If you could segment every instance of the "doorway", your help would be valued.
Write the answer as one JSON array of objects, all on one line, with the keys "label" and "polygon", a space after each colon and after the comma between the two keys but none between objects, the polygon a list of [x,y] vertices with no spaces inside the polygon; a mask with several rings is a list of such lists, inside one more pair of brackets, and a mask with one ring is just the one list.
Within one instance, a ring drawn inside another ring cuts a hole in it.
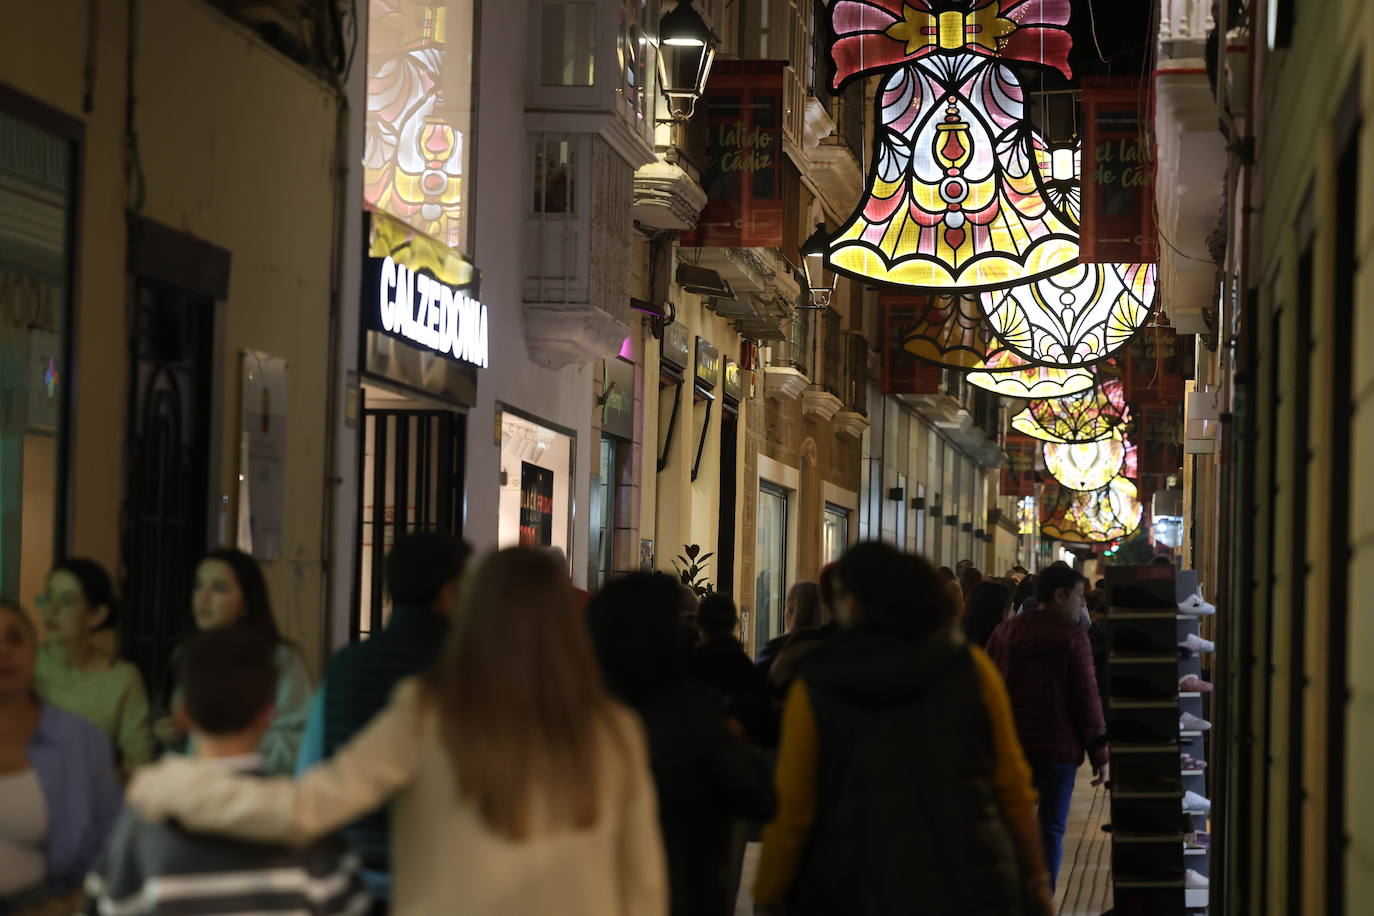
[{"label": "doorway", "polygon": [[461,536],[466,420],[465,414],[370,384],[363,384],[362,450],[359,509],[357,595],[350,628],[351,639],[362,640],[388,621],[392,604],[385,586],[385,559],[397,537],[408,532],[431,531]]}]

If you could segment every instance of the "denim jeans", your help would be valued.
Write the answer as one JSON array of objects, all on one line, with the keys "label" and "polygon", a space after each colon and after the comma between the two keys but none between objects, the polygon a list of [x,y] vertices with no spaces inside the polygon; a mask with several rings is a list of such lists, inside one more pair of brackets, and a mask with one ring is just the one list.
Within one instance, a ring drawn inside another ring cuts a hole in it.
[{"label": "denim jeans", "polygon": [[1037,813],[1046,863],[1050,873],[1052,891],[1057,884],[1057,878],[1062,857],[1063,838],[1065,833],[1078,765],[1061,763],[1039,763],[1031,762],[1033,782],[1039,796]]}]

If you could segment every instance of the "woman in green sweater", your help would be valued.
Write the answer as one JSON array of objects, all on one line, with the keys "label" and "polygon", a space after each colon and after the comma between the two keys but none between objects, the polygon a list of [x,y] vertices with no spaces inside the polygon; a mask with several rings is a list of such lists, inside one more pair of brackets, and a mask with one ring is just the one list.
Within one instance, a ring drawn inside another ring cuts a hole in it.
[{"label": "woman in green sweater", "polygon": [[126,775],[152,759],[153,744],[148,719],[148,698],[142,678],[136,666],[119,658],[114,626],[117,608],[111,578],[100,564],[85,558],[72,558],[59,563],[49,574],[44,593],[37,598],[47,636],[39,651],[34,681],[39,695],[56,707],[81,716],[104,731],[110,739],[121,771]]},{"label": "woman in green sweater", "polygon": [[[312,683],[300,650],[282,636],[273,615],[265,577],[254,558],[236,550],[216,550],[206,555],[197,566],[191,599],[193,620],[198,631],[233,625],[254,628],[276,644],[275,658],[278,674],[273,721],[259,747],[264,770],[271,774],[293,774],[312,696]],[[158,737],[168,748],[179,749],[186,745],[186,727],[182,718],[176,711],[180,704],[173,702],[174,714],[158,721],[154,727]]]}]

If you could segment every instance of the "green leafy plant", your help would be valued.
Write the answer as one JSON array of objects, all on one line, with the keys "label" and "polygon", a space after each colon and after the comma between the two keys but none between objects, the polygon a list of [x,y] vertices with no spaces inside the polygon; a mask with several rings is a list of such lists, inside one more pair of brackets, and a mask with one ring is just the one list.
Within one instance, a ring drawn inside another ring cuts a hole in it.
[{"label": "green leafy plant", "polygon": [[682,583],[690,588],[699,599],[713,592],[706,570],[706,562],[714,553],[708,552],[703,554],[699,545],[690,544],[684,545],[683,553],[673,560]]}]

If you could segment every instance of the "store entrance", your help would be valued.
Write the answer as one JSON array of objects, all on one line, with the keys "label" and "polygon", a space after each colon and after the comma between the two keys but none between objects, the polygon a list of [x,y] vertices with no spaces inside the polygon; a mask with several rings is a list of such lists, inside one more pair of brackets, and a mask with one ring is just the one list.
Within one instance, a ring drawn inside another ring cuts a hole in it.
[{"label": "store entrance", "polygon": [[398,535],[413,531],[434,531],[461,535],[462,521],[466,415],[456,410],[437,407],[434,401],[413,398],[376,385],[363,385],[359,518],[356,598],[350,632],[352,640],[361,640],[386,623],[392,607],[385,586],[385,558]]}]

